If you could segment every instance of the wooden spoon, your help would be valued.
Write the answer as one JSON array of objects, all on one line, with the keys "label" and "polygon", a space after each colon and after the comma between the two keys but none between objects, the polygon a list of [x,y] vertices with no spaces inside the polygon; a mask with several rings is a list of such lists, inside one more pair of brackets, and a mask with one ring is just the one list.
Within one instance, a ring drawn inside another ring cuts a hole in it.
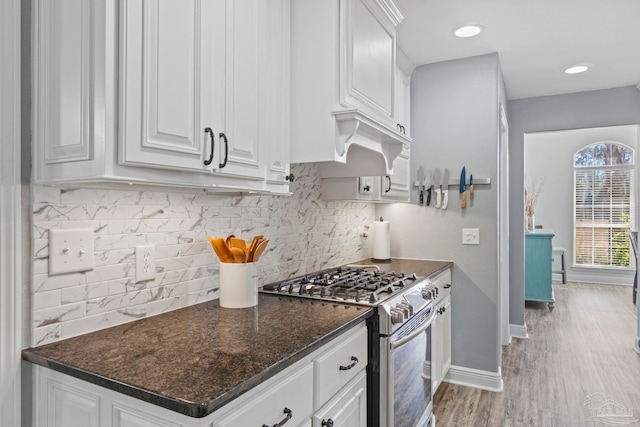
[{"label": "wooden spoon", "polygon": [[244,263],[246,260],[247,256],[246,252],[242,249],[237,247],[232,247],[231,246],[230,251],[233,257],[233,262],[238,263]]},{"label": "wooden spoon", "polygon": [[260,241],[260,242],[256,247],[253,253],[252,260],[252,262],[257,262],[264,251],[269,241],[268,239],[264,239]]},{"label": "wooden spoon", "polygon": [[221,262],[230,263],[234,262],[233,256],[231,252],[224,239],[220,237],[216,238],[207,237],[211,245],[218,256]]},{"label": "wooden spoon", "polygon": [[227,247],[232,247],[231,240],[233,238],[235,238],[235,236],[234,234],[230,234],[225,240]]}]

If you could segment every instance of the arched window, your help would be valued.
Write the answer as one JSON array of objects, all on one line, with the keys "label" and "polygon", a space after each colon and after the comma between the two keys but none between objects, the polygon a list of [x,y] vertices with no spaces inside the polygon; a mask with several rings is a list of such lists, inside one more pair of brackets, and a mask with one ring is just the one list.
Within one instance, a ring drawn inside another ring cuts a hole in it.
[{"label": "arched window", "polygon": [[574,155],[574,201],[575,247],[574,260],[576,265],[587,266],[620,267],[630,267],[630,259],[629,232],[634,221],[635,191],[634,168],[634,151],[627,146],[614,142],[598,142],[585,147]]}]

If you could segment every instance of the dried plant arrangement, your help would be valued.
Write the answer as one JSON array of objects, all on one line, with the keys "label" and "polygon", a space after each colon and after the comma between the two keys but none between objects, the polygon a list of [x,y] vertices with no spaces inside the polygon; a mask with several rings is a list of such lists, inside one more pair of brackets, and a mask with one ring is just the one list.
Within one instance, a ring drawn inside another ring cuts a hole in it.
[{"label": "dried plant arrangement", "polygon": [[544,185],[544,178],[536,178],[532,180],[527,180],[525,177],[525,212],[528,217],[534,215],[536,205],[543,187]]}]

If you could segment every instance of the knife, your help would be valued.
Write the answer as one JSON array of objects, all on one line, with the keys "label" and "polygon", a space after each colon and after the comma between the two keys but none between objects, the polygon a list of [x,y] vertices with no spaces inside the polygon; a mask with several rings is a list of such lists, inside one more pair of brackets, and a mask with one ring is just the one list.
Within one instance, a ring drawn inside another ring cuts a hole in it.
[{"label": "knife", "polygon": [[419,166],[419,168],[417,172],[417,176],[419,191],[419,204],[422,205],[424,204],[424,178],[425,180],[424,172],[422,166]]},{"label": "knife", "polygon": [[426,188],[427,197],[426,198],[426,206],[429,206],[431,201],[432,194],[433,188],[433,177],[431,172],[429,171],[426,176],[425,184]]},{"label": "knife", "polygon": [[466,195],[466,172],[465,167],[464,165],[461,171],[459,189],[460,192],[462,197],[461,208],[466,208],[466,202],[467,204]]},{"label": "knife", "polygon": [[441,187],[442,191],[442,209],[446,209],[448,204],[448,195],[449,189],[448,191],[449,179],[449,173],[448,169],[445,168],[444,170]]},{"label": "knife", "polygon": [[441,188],[437,186],[440,181],[440,171],[437,169],[435,169],[433,179],[434,190],[435,192],[436,202],[435,206],[436,208],[440,208],[441,202]]},{"label": "knife", "polygon": [[470,199],[473,200],[474,198],[474,187],[473,180],[473,176],[471,173],[470,178]]}]

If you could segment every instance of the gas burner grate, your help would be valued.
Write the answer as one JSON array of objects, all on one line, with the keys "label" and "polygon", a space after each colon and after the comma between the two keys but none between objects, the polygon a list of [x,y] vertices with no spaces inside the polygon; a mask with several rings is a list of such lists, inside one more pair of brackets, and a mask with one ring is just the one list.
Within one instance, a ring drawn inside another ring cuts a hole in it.
[{"label": "gas burner grate", "polygon": [[401,289],[414,283],[419,278],[414,274],[408,275],[404,273],[389,272],[350,267],[338,267],[266,285],[262,287],[263,292],[286,294],[318,299],[340,301],[371,305],[375,305]]}]

